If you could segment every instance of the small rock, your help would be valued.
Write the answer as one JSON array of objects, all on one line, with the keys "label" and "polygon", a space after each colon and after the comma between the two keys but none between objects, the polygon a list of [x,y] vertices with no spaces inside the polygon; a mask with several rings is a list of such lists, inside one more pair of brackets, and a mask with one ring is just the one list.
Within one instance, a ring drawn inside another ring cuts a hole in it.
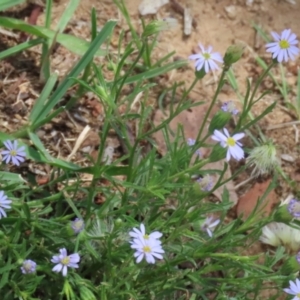
[{"label": "small rock", "polygon": [[161,6],[162,6],[168,3],[170,1],[168,0],[143,0],[140,4],[138,8],[141,15],[156,14]]},{"label": "small rock", "polygon": [[237,14],[236,6],[234,5],[229,5],[231,6],[227,6],[226,5],[225,10],[229,19],[234,20],[236,18]]},{"label": "small rock", "polygon": [[295,158],[288,154],[282,154],[281,157],[282,160],[289,162],[294,162],[295,160]]}]

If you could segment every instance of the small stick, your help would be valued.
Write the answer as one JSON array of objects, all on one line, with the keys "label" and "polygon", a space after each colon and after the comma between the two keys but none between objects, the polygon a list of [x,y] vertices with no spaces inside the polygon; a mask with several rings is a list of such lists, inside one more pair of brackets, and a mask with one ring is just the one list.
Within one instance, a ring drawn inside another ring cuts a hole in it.
[{"label": "small stick", "polygon": [[281,124],[272,125],[266,128],[266,130],[270,130],[286,127],[291,125],[295,125],[300,124],[300,121],[292,121],[294,122],[289,122]]},{"label": "small stick", "polygon": [[[173,10],[178,13],[182,15],[183,17],[184,15],[184,8],[175,0],[170,0],[170,3]],[[198,23],[197,22],[193,17],[192,20],[192,26],[195,28],[197,28]]]}]

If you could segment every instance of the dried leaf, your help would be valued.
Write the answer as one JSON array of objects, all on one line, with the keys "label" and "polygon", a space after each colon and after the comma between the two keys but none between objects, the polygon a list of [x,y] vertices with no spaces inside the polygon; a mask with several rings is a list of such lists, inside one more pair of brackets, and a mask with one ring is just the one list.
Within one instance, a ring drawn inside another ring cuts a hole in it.
[{"label": "dried leaf", "polygon": [[[237,215],[242,215],[245,220],[251,213],[254,209],[260,197],[262,197],[265,192],[267,189],[271,181],[271,179],[268,180],[262,183],[255,183],[253,187],[249,190],[242,196],[240,198],[238,202],[237,209]],[[272,190],[266,198],[258,209],[258,212],[257,210],[259,216],[265,215],[269,215],[272,209],[273,205],[277,202],[278,202],[276,194],[274,190]]]}]

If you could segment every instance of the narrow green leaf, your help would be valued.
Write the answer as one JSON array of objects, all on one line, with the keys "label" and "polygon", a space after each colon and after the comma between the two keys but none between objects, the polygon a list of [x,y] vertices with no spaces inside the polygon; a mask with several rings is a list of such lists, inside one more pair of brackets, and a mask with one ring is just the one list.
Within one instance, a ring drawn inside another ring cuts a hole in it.
[{"label": "narrow green leaf", "polygon": [[39,97],[36,101],[32,109],[29,119],[31,123],[34,123],[35,121],[39,116],[43,110],[49,96],[51,92],[52,92],[56,82],[57,82],[58,75],[57,73],[53,73],[49,78],[45,86],[44,87],[42,92]]},{"label": "narrow green leaf", "polygon": [[38,149],[41,156],[39,157],[42,162],[61,168],[67,170],[77,171],[81,169],[81,167],[69,162],[59,159],[52,157],[48,152],[42,143],[37,135],[31,132],[29,132],[29,136],[31,140],[37,149]]},{"label": "narrow green leaf", "polygon": [[276,102],[274,102],[264,110],[262,114],[261,114],[257,117],[251,121],[241,128],[241,130],[245,130],[256,124],[256,123],[266,115],[271,112],[276,105]]},{"label": "narrow green leaf", "polygon": [[50,28],[51,22],[51,16],[52,8],[53,0],[47,0],[45,12],[45,26],[46,28]]},{"label": "narrow green leaf", "polygon": [[42,153],[45,158],[49,161],[51,161],[51,156],[48,152],[47,150],[42,143],[38,136],[34,133],[29,132],[29,136],[31,140],[34,145],[39,151],[41,153]]},{"label": "narrow green leaf", "polygon": [[72,17],[80,2],[80,0],[70,0],[70,1],[63,13],[60,19],[56,29],[59,33],[63,32],[66,27],[68,23]]},{"label": "narrow green leaf", "polygon": [[[31,25],[21,20],[10,18],[4,17],[0,17],[0,25],[7,28],[18,30],[40,37],[50,39],[55,39],[56,32],[41,26]],[[56,37],[56,41],[72,52],[80,56],[84,55],[91,45],[91,43],[84,40],[80,38],[67,34],[59,33]],[[106,55],[106,51],[98,48],[94,55],[101,56]]]},{"label": "narrow green leaf", "polygon": [[81,218],[81,215],[77,208],[73,202],[72,199],[71,199],[67,197],[65,197],[65,199],[69,205],[72,209],[75,214],[78,218]]},{"label": "narrow green leaf", "polygon": [[164,66],[155,68],[137,75],[135,75],[126,79],[125,82],[127,84],[135,83],[136,82],[142,80],[153,78],[166,73],[174,69],[177,69],[186,65],[188,63],[185,61],[177,61],[168,64]]},{"label": "narrow green leaf", "polygon": [[26,0],[1,0],[0,7],[0,11],[2,11],[8,9],[12,7],[20,4],[25,3]]},{"label": "narrow green leaf", "polygon": [[12,183],[24,183],[26,182],[25,178],[24,180],[20,174],[17,174],[9,172],[0,172],[0,180],[3,181],[8,181]]},{"label": "narrow green leaf", "polygon": [[101,45],[111,34],[117,22],[112,21],[108,21],[104,26],[102,30],[91,44],[90,48],[88,50],[81,59],[75,66],[71,71],[68,76],[62,82],[50,98],[45,105],[43,110],[40,114],[35,120],[34,124],[32,126],[35,131],[34,125],[45,118],[59,101],[60,101],[63,96],[72,85],[73,81],[68,78],[77,77],[85,68],[90,62],[93,58],[94,55],[97,51]]},{"label": "narrow green leaf", "polygon": [[10,48],[1,52],[0,53],[0,60],[15,54],[19,52],[24,51],[32,47],[42,43],[44,39],[42,38],[38,38],[36,39],[30,40],[13,47]]}]

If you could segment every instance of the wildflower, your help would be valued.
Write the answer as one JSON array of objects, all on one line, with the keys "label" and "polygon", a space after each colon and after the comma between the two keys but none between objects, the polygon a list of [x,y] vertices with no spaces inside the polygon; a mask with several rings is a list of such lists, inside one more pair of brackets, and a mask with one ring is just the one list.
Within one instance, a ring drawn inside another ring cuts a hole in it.
[{"label": "wildflower", "polygon": [[36,263],[33,261],[29,259],[30,260],[24,260],[23,264],[22,265],[21,270],[23,274],[27,274],[34,273],[36,270]]},{"label": "wildflower", "polygon": [[267,144],[256,147],[251,151],[249,156],[247,157],[246,161],[250,166],[254,166],[253,170],[251,174],[252,176],[256,176],[257,177],[264,174],[269,174],[277,168],[280,164],[280,162],[276,154],[276,150],[275,146],[271,143],[267,143]]},{"label": "wildflower", "polygon": [[201,228],[202,231],[206,231],[210,238],[211,237],[213,236],[213,232],[214,230],[220,222],[220,219],[213,220],[215,219],[211,216],[209,217],[207,217],[201,227]]},{"label": "wildflower", "polygon": [[300,300],[300,280],[298,279],[297,278],[295,282],[291,281],[289,281],[290,287],[288,288],[283,289],[286,293],[296,296],[292,299],[295,300]]},{"label": "wildflower", "polygon": [[150,235],[148,239],[144,239],[136,238],[131,241],[131,248],[136,250],[135,254],[134,252],[134,256],[136,259],[136,263],[142,262],[143,258],[145,258],[148,264],[153,264],[155,263],[155,258],[161,259],[164,257],[160,254],[164,253],[164,251],[161,246],[161,242],[159,240],[151,238],[150,239]]},{"label": "wildflower", "polygon": [[287,62],[288,60],[289,59],[294,60],[296,55],[299,53],[299,48],[295,45],[299,44],[296,35],[293,33],[291,33],[291,29],[286,29],[282,31],[281,35],[275,32],[271,32],[272,37],[274,38],[275,42],[268,43],[266,46],[266,51],[272,53],[272,58],[274,59],[276,58],[278,62],[282,62],[283,61]]},{"label": "wildflower", "polygon": [[245,134],[243,133],[238,133],[234,135],[231,138],[228,131],[225,127],[223,130],[224,134],[218,130],[214,130],[214,135],[212,135],[212,139],[221,143],[219,144],[224,148],[228,148],[226,157],[227,161],[229,161],[231,157],[232,157],[237,160],[244,158],[244,152],[242,148],[241,149],[242,144],[237,140],[239,140],[245,136]]},{"label": "wildflower", "polygon": [[142,261],[144,257],[149,264],[155,264],[155,258],[161,259],[164,257],[160,254],[165,253],[161,246],[161,242],[159,239],[162,235],[162,233],[155,231],[148,235],[146,233],[144,224],[140,224],[140,230],[136,228],[129,232],[129,235],[134,239],[130,241],[131,245],[131,248],[136,250],[134,256],[136,259],[136,264]]},{"label": "wildflower", "polygon": [[298,264],[300,264],[300,252],[298,252],[296,256],[296,261],[297,259]]},{"label": "wildflower", "polygon": [[158,240],[158,242],[161,243],[158,239],[162,236],[162,233],[158,232],[160,231],[155,231],[149,234],[150,235],[146,234],[145,227],[143,223],[141,223],[140,228],[140,230],[136,228],[133,228],[132,231],[129,232],[130,237],[134,238],[135,239],[144,240],[148,241],[149,240]]},{"label": "wildflower", "polygon": [[300,216],[300,201],[296,199],[294,199],[294,198],[290,200],[288,205],[287,208],[289,213],[295,218],[299,218]]},{"label": "wildflower", "polygon": [[[196,142],[196,140],[191,138],[188,138],[187,141],[188,146],[194,146]],[[197,150],[196,150],[195,154],[198,154],[196,155],[201,156],[201,153],[199,149]]]},{"label": "wildflower", "polygon": [[79,218],[76,218],[75,220],[71,222],[71,227],[73,230],[75,234],[78,234],[79,233],[84,229],[85,225],[83,220]]},{"label": "wildflower", "polygon": [[241,58],[243,54],[244,46],[240,45],[232,45],[228,47],[225,53],[224,59],[224,63],[227,68],[231,66],[232,64],[236,62]]},{"label": "wildflower", "polygon": [[15,139],[15,141],[5,141],[4,143],[5,147],[9,150],[5,150],[1,152],[2,156],[3,156],[2,161],[4,161],[8,164],[11,160],[13,164],[19,166],[21,162],[24,162],[25,160],[26,153],[25,152],[25,147],[23,146],[22,145],[19,149],[18,147],[18,143]]},{"label": "wildflower", "polygon": [[195,65],[196,71],[200,71],[204,66],[205,73],[207,73],[211,70],[218,70],[219,68],[215,61],[220,62],[218,63],[223,63],[223,60],[220,54],[216,52],[212,54],[212,46],[208,46],[207,50],[205,50],[204,46],[201,44],[199,44],[202,53],[190,55],[189,58],[191,60],[196,60]]},{"label": "wildflower", "polygon": [[284,246],[289,252],[295,252],[299,250],[300,246],[300,230],[296,229],[285,224],[284,223],[272,222],[262,228],[262,234],[260,237],[260,241],[266,244],[276,247],[280,246]]},{"label": "wildflower", "polygon": [[[274,215],[274,221],[283,223],[288,224],[294,219],[296,219],[300,220],[300,215],[298,209],[299,203],[294,197],[291,193],[285,200],[281,200],[281,204],[280,205],[277,209]],[[296,216],[299,215],[299,217]]]},{"label": "wildflower", "polygon": [[233,115],[237,115],[239,112],[236,108],[236,107],[233,101],[229,101],[224,103],[223,104],[221,108],[224,112],[227,112]]},{"label": "wildflower", "polygon": [[201,190],[207,192],[211,190],[212,188],[214,183],[210,175],[209,176],[208,174],[203,177],[198,179],[197,182],[199,183]]},{"label": "wildflower", "polygon": [[173,18],[165,18],[161,20],[157,20],[153,21],[146,25],[141,36],[145,38],[158,33],[162,31],[172,30],[178,26],[178,22],[177,19]]},{"label": "wildflower", "polygon": [[4,191],[0,191],[0,220],[2,216],[5,217],[7,216],[5,210],[6,209],[11,209],[11,205],[9,205],[13,202],[10,200],[9,201],[7,197],[4,193]]},{"label": "wildflower", "polygon": [[80,260],[80,258],[79,254],[75,253],[68,256],[67,254],[67,250],[64,248],[63,248],[59,250],[60,254],[52,257],[51,262],[57,264],[53,267],[52,271],[57,272],[57,273],[61,271],[62,271],[62,275],[65,276],[67,275],[67,269],[68,267],[73,268],[77,268],[79,267],[78,264]]},{"label": "wildflower", "polygon": [[196,140],[189,138],[187,139],[187,143],[190,147],[191,146],[195,145],[196,141]]},{"label": "wildflower", "polygon": [[284,262],[281,269],[281,274],[284,275],[288,275],[292,273],[295,273],[300,271],[300,252],[298,252],[297,255],[293,255],[288,257]]}]

